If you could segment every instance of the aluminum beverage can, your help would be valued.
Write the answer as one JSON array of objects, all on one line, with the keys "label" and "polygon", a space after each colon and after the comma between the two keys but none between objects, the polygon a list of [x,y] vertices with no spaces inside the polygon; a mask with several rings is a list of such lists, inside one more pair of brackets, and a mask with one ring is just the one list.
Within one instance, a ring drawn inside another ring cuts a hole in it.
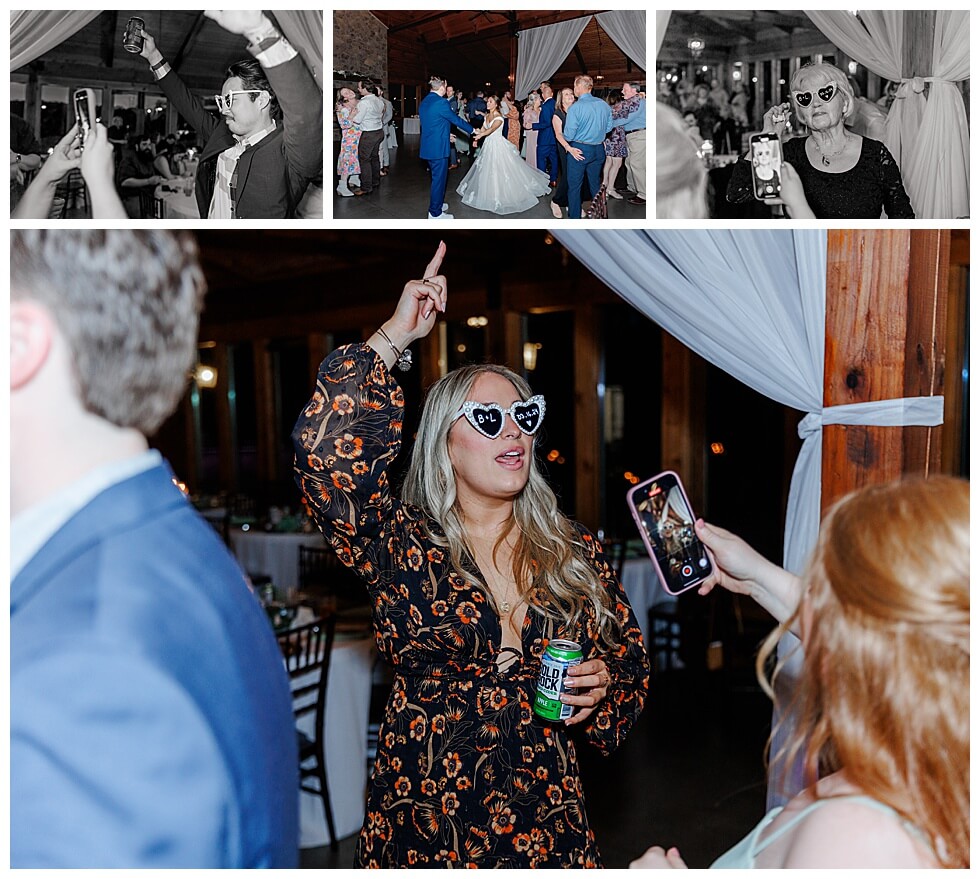
[{"label": "aluminum beverage can", "polygon": [[541,657],[541,666],[534,703],[534,712],[546,720],[557,721],[565,720],[572,715],[576,707],[560,702],[561,692],[571,692],[575,689],[566,686],[567,672],[569,668],[582,662],[583,656],[580,644],[571,640],[556,639],[549,642]]},{"label": "aluminum beverage can", "polygon": [[144,39],[142,35],[142,30],[144,26],[144,19],[137,17],[131,17],[128,22],[123,37],[123,46],[125,50],[136,55],[143,50]]}]

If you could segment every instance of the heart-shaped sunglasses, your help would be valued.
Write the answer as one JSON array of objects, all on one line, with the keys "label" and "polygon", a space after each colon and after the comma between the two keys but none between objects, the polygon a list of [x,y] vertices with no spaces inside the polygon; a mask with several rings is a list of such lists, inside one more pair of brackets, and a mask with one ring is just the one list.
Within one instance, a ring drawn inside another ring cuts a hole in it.
[{"label": "heart-shaped sunglasses", "polygon": [[546,406],[543,395],[534,395],[526,401],[517,401],[506,409],[496,403],[479,403],[472,401],[466,401],[453,418],[453,422],[464,416],[477,431],[488,438],[493,439],[499,436],[503,429],[506,417],[510,416],[521,431],[528,435],[532,435],[539,429],[544,417]]},{"label": "heart-shaped sunglasses", "polygon": [[[824,103],[829,102],[837,94],[839,87],[837,83],[832,82],[816,90],[816,93]],[[793,95],[797,103],[802,107],[807,107],[811,104],[813,96],[812,92],[793,91]]]}]

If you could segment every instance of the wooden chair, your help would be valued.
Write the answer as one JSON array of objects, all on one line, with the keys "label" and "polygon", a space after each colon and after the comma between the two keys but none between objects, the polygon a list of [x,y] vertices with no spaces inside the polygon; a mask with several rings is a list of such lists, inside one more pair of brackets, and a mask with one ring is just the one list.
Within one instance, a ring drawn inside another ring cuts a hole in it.
[{"label": "wooden chair", "polygon": [[314,713],[314,734],[312,738],[299,730],[297,734],[301,790],[320,796],[323,805],[331,849],[337,851],[337,839],[327,783],[324,727],[329,664],[335,629],[335,620],[332,616],[318,619],[306,625],[279,633],[277,637],[284,657],[292,689],[294,718],[298,719]]}]

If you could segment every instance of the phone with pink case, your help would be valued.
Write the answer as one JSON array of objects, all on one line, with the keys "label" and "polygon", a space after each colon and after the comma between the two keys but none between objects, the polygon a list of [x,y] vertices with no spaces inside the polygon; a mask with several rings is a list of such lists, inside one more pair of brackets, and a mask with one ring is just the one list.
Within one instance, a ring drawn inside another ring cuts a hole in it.
[{"label": "phone with pink case", "polygon": [[706,549],[694,531],[695,516],[678,475],[672,471],[665,471],[631,488],[627,494],[627,503],[665,591],[672,595],[677,595],[702,583],[714,570]]}]

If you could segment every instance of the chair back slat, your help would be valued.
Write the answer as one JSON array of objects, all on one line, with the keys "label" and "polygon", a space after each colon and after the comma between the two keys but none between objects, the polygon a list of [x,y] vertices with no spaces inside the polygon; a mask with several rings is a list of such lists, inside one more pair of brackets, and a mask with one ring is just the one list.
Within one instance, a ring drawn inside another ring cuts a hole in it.
[{"label": "chair back slat", "polygon": [[303,626],[278,633],[277,638],[284,658],[292,689],[294,717],[298,718],[316,710],[318,733],[322,723],[322,716],[325,709],[325,698],[331,651],[335,632],[335,618],[328,615]]}]

